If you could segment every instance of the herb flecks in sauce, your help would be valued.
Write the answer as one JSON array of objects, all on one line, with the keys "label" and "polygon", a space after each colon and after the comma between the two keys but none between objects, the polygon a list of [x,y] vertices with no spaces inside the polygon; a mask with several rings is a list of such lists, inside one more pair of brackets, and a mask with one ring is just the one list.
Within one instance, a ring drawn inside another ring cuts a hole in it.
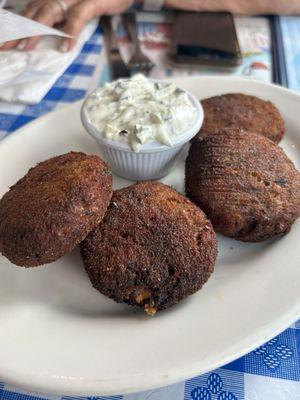
[{"label": "herb flecks in sauce", "polygon": [[153,82],[141,75],[137,75],[129,79],[122,79],[109,83],[93,92],[86,101],[85,108],[85,112],[89,120],[105,138],[122,142],[126,142],[135,152],[139,151],[142,145],[151,142],[157,142],[171,147],[173,138],[183,133],[187,130],[194,124],[196,117],[196,110],[189,98],[186,92],[178,88],[175,84],[166,82]]}]

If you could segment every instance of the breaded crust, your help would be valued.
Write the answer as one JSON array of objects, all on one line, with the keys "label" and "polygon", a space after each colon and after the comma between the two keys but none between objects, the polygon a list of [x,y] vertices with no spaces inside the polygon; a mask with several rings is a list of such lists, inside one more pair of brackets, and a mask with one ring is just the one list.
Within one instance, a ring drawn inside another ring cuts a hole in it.
[{"label": "breaded crust", "polygon": [[287,233],[300,213],[300,175],[282,149],[266,138],[254,132],[246,132],[238,129],[224,128],[209,136],[192,144],[186,162],[186,194],[196,204],[203,209],[211,220],[216,231],[230,237],[249,242],[257,242]]},{"label": "breaded crust", "polygon": [[156,182],[143,182],[114,192],[111,204],[103,220],[94,231],[90,233],[81,245],[81,253],[86,270],[94,287],[102,293],[118,302],[124,302],[131,305],[143,306],[147,314],[153,314],[158,310],[168,308],[201,288],[213,271],[217,253],[217,246],[216,237],[210,221],[206,218],[205,214],[187,199],[170,187]]},{"label": "breaded crust", "polygon": [[213,97],[206,99],[201,102],[204,109],[204,121],[200,131],[196,137],[197,138],[206,136],[217,129],[225,127],[229,127],[240,128],[261,134],[276,143],[280,141],[284,134],[285,129],[284,122],[278,110],[270,101],[266,101],[254,96],[237,93],[232,93]]},{"label": "breaded crust", "polygon": [[54,261],[70,251],[85,238],[88,233],[100,222],[109,204],[112,194],[112,177],[108,167],[99,157],[77,152],[71,152],[40,163],[33,168],[4,195],[0,202],[0,252],[14,264],[27,267],[36,266]]}]

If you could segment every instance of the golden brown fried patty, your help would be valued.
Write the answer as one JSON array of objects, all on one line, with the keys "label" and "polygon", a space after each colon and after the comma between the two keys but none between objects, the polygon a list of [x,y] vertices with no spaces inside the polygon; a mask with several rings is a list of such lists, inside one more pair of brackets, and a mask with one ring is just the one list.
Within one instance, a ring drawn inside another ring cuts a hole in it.
[{"label": "golden brown fried patty", "polygon": [[81,245],[81,253],[87,272],[94,287],[102,293],[118,302],[123,302],[133,305],[143,306],[148,314],[154,314],[156,310],[167,308],[200,289],[207,280],[213,271],[217,253],[216,237],[211,224],[201,210],[173,189],[160,183],[150,182],[142,182],[124,189],[118,190],[114,193],[111,204],[103,220],[94,231],[90,233]]},{"label": "golden brown fried patty", "polygon": [[238,129],[224,128],[209,136],[192,144],[186,162],[186,192],[188,197],[206,212],[216,230],[224,235],[244,241],[255,242],[263,240],[287,233],[300,214],[300,175],[282,149],[266,138],[254,132],[245,132]]},{"label": "golden brown fried patty", "polygon": [[101,220],[109,204],[112,193],[112,177],[107,165],[98,157],[76,152],[71,152],[40,163],[33,168],[4,195],[0,202],[0,252],[12,262],[18,265],[27,267],[40,265],[54,261],[73,249]]},{"label": "golden brown fried patty", "polygon": [[284,122],[277,108],[269,101],[265,101],[257,97],[238,93],[232,93],[213,97],[206,99],[201,102],[204,109],[204,121],[201,129],[196,138],[207,136],[211,132],[213,132],[217,129],[227,127],[241,128],[259,133],[276,143],[280,141],[285,131]]}]

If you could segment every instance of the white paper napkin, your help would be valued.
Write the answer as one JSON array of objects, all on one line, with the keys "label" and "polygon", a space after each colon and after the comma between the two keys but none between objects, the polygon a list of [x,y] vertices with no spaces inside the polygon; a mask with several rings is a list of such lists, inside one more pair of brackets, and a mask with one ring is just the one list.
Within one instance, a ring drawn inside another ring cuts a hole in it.
[{"label": "white paper napkin", "polygon": [[49,90],[57,79],[65,71],[80,52],[84,43],[91,35],[96,28],[98,22],[98,18],[93,19],[84,29],[78,39],[76,46],[71,52],[63,53],[58,50],[59,40],[58,36],[65,36],[64,33],[36,22],[1,9],[0,10],[0,43],[9,40],[13,40],[31,36],[42,35],[46,36],[39,43],[36,49],[26,52],[16,50],[4,51],[0,51],[0,100],[11,102],[19,102],[29,104],[34,104],[39,102]]},{"label": "white paper napkin", "polygon": [[26,37],[30,37],[40,35],[52,35],[64,37],[72,37],[57,29],[52,28],[35,21],[14,13],[0,8],[0,19],[1,23],[0,28],[0,43],[12,40],[20,39]]}]

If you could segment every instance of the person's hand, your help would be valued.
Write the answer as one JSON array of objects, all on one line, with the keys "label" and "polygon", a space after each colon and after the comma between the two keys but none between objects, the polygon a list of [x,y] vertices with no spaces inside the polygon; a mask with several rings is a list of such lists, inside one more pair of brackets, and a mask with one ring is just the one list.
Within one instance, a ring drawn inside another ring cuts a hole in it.
[{"label": "person's hand", "polygon": [[[65,18],[64,11],[57,0],[31,0],[28,4],[22,15],[48,26],[52,26],[58,23],[64,22],[64,32],[76,38],[89,20],[96,16],[107,14],[115,14],[123,12],[132,4],[133,0],[64,0],[68,10],[66,20]],[[8,50],[16,47],[20,50],[32,50],[36,45],[41,37],[29,37],[31,38],[7,42],[0,47],[1,50]],[[76,39],[63,38],[59,49],[65,52],[71,50],[76,43]]]}]

